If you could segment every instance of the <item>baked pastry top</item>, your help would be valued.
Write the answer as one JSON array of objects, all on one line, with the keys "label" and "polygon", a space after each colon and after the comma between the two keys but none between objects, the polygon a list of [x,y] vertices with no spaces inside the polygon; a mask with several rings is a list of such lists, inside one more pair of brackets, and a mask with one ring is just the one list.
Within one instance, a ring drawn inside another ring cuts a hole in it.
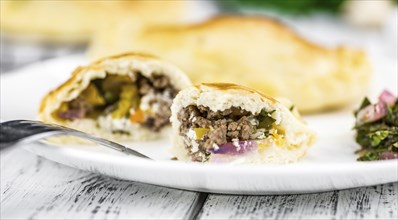
[{"label": "baked pastry top", "polygon": [[97,36],[92,43],[89,52],[92,57],[96,57],[130,50],[151,52],[175,64],[188,74],[194,83],[211,82],[227,82],[241,84],[276,97],[286,97],[296,104],[300,111],[305,113],[310,112],[320,111],[345,105],[363,95],[368,85],[371,73],[370,65],[366,55],[363,51],[344,46],[333,48],[327,48],[313,43],[305,39],[284,24],[269,18],[252,16],[220,16],[198,24],[188,25],[161,26],[145,28],[122,27]]}]

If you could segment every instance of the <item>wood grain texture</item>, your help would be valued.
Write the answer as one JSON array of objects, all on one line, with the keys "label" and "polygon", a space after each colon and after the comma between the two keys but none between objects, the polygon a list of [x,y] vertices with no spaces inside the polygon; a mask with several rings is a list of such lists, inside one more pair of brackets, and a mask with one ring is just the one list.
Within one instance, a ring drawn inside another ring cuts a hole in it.
[{"label": "wood grain texture", "polygon": [[67,167],[50,161],[32,154],[21,149],[17,149],[1,155],[1,219],[120,219],[183,219],[189,217],[199,193],[183,191],[126,181],[116,180],[108,177],[90,173]]},{"label": "wood grain texture", "polygon": [[377,186],[338,191],[324,193],[297,195],[269,196],[238,196],[210,195],[207,201],[199,215],[199,219],[380,219],[384,220],[389,219],[397,220],[398,216],[398,183],[392,183]]},{"label": "wood grain texture", "polygon": [[200,219],[384,219],[398,219],[398,183],[388,184],[363,188],[314,194],[273,196],[237,196],[202,194],[160,187],[128,181],[123,181],[70,168],[47,160],[20,149],[1,154],[1,202],[0,219],[190,219],[196,217]]}]

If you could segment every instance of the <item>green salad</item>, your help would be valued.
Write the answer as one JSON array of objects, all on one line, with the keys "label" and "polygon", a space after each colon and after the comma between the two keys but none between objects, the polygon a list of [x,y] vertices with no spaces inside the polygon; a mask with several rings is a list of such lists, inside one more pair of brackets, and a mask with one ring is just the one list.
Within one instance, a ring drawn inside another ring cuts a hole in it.
[{"label": "green salad", "polygon": [[362,148],[356,152],[361,156],[357,159],[360,161],[385,160],[392,159],[398,159],[398,102],[396,96],[395,96],[386,90],[381,94],[377,103],[372,104],[367,97],[363,101],[359,109],[355,111],[356,123],[354,129],[356,132],[356,141]]}]

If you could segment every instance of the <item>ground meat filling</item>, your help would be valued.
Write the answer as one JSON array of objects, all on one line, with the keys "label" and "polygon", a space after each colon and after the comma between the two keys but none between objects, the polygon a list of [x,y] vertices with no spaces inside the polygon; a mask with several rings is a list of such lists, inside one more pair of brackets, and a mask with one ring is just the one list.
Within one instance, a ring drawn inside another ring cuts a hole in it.
[{"label": "ground meat filling", "polygon": [[[195,106],[191,105],[182,109],[178,114],[178,119],[181,123],[180,130],[180,134],[183,138],[191,157],[193,161],[205,161],[207,156],[209,155],[209,150],[215,147],[215,145],[219,146],[231,141],[238,140],[242,141],[247,140],[251,140],[258,130],[263,131],[263,137],[265,129],[259,129],[258,126],[259,122],[258,119],[258,115],[254,115],[251,113],[240,108],[234,107],[221,111],[213,111],[206,107],[202,106]],[[197,129],[203,129],[204,127],[206,132],[201,138],[196,137],[203,134]],[[191,134],[195,131],[196,132],[194,140]],[[267,112],[265,116],[271,118]],[[271,120],[269,121],[272,123],[275,121]]]},{"label": "ground meat filling", "polygon": [[144,125],[149,128],[155,131],[159,131],[163,127],[169,123],[169,119],[171,115],[170,107],[173,99],[177,95],[177,90],[172,87],[170,83],[170,79],[163,75],[154,75],[151,80],[147,79],[149,78],[141,77],[138,83],[139,87],[139,95],[146,98],[144,100],[148,101],[149,108],[146,110],[151,110],[152,114],[147,115]]},{"label": "ground meat filling", "polygon": [[[62,103],[61,107],[54,113],[56,117],[65,120],[71,120],[87,118],[94,119],[98,119],[100,127],[114,131],[117,130],[124,132],[128,129],[128,124],[140,124],[154,131],[158,131],[169,123],[169,119],[171,115],[170,107],[173,99],[178,91],[172,86],[169,78],[162,74],[154,74],[150,77],[146,77],[137,72],[124,76],[108,74],[104,79],[94,79],[89,85],[78,97],[71,101]],[[117,120],[118,126],[112,125]]]}]

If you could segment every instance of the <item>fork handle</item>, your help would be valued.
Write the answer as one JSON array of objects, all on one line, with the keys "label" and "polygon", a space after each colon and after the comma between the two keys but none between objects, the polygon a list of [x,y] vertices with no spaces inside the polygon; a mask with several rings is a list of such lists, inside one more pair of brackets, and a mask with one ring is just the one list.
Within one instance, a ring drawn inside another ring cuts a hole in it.
[{"label": "fork handle", "polygon": [[[28,141],[30,142],[41,139],[45,137],[55,135],[54,133],[61,133],[59,129],[59,132],[56,128],[52,128],[40,129],[39,133],[37,129],[28,129],[27,127],[21,126],[15,126],[22,121],[18,120],[14,121],[11,121],[0,123],[0,150],[3,150],[11,147],[16,146],[21,142],[24,141]],[[44,131],[47,133],[41,133],[45,135],[36,136],[40,133]],[[34,138],[31,137],[36,137]]]},{"label": "fork handle", "polygon": [[1,151],[10,147],[18,145],[16,143],[16,142],[21,139],[19,138],[22,134],[21,130],[18,130],[10,126],[5,123],[1,123],[0,126],[0,149]]},{"label": "fork handle", "polygon": [[81,138],[86,139],[101,145],[124,153],[130,155],[134,155],[141,158],[152,159],[147,156],[139,152],[129,148],[117,143],[82,132],[77,130],[53,124],[48,124],[41,122],[37,121],[21,120],[14,120],[0,123],[0,151],[23,143],[28,143],[40,140],[48,137],[60,135],[70,135]]}]

